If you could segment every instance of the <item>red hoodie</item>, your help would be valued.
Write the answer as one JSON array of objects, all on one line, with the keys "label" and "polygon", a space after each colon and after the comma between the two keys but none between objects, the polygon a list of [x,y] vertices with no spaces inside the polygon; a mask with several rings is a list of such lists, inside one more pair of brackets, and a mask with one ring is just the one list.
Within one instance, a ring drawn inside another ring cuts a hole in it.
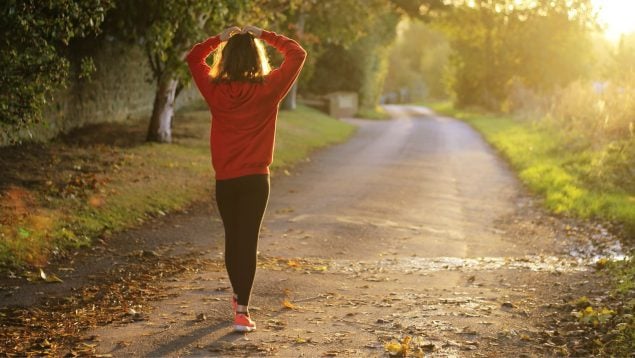
[{"label": "red hoodie", "polygon": [[286,94],[299,74],[306,57],[306,52],[297,42],[276,33],[262,30],[261,39],[274,47],[283,54],[284,60],[280,67],[270,72],[265,78],[263,83],[239,82],[228,82],[214,83],[209,76],[211,68],[206,64],[206,59],[221,43],[219,36],[214,36],[194,46],[187,56],[187,61],[196,85],[208,104],[212,117],[210,141],[213,165],[217,180],[229,179],[252,174],[268,174],[273,158],[275,127],[279,104]]}]

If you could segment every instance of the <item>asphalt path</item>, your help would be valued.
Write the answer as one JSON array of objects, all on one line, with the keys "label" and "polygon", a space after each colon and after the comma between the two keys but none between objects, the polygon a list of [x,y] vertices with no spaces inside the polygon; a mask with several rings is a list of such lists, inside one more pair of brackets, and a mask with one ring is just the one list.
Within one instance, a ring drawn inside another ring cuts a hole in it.
[{"label": "asphalt path", "polygon": [[[564,255],[550,226],[541,221],[542,213],[534,209],[509,167],[469,124],[437,115],[420,106],[386,106],[393,119],[382,121],[349,119],[359,129],[348,142],[316,152],[305,162],[273,177],[271,195],[259,246],[259,265],[251,305],[259,330],[247,335],[232,333],[228,281],[221,266],[193,272],[167,285],[166,298],[139,309],[148,311],[146,319],[133,323],[105,325],[89,333],[99,338],[98,353],[116,356],[226,356],[230,355],[331,356],[385,355],[386,343],[411,338],[410,349],[434,356],[515,356],[545,353],[529,341],[539,333],[542,316],[541,303],[547,299],[554,282],[587,269]],[[204,257],[222,262],[222,226],[217,213],[204,210],[173,218],[160,227],[144,228],[125,234],[131,237],[149,237],[163,245],[159,255],[199,252]]]}]

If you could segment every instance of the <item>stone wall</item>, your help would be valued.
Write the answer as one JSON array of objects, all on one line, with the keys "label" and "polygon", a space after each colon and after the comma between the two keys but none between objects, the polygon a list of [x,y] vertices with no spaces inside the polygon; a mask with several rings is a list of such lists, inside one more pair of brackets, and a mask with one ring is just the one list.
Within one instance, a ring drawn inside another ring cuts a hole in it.
[{"label": "stone wall", "polygon": [[[93,40],[71,45],[72,71],[67,88],[59,91],[51,104],[46,110],[42,123],[38,124],[27,130],[22,130],[18,135],[22,140],[44,142],[59,134],[88,124],[104,122],[120,122],[145,116],[150,117],[154,98],[155,85],[144,53],[140,46],[123,43],[110,38],[101,37]],[[76,75],[81,58],[88,55],[93,58],[96,70],[89,79],[81,79]],[[194,87],[190,86],[183,90],[177,100],[177,108],[199,98]],[[7,138],[0,135],[0,146],[7,144]]]}]

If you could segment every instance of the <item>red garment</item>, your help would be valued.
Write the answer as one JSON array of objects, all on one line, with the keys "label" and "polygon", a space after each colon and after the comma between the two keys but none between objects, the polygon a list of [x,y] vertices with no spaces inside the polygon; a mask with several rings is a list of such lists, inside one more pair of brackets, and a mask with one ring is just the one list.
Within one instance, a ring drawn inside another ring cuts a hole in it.
[{"label": "red garment", "polygon": [[221,43],[219,36],[214,36],[194,46],[187,56],[187,61],[192,75],[199,90],[205,99],[212,115],[210,142],[213,166],[218,180],[228,179],[248,175],[269,173],[269,166],[272,162],[276,122],[279,104],[286,94],[299,74],[306,57],[306,52],[297,42],[276,33],[262,30],[261,39],[273,46],[284,55],[284,60],[280,67],[270,72],[265,78],[263,83],[239,82],[214,83],[209,75],[211,68],[206,64],[206,59]]}]

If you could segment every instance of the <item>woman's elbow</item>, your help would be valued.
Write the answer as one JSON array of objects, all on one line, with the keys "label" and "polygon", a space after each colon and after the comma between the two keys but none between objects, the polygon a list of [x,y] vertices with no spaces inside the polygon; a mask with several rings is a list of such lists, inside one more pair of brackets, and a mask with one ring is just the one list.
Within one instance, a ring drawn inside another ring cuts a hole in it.
[{"label": "woman's elbow", "polygon": [[194,62],[194,57],[192,53],[192,51],[188,52],[185,57],[185,61],[190,67]]},{"label": "woman's elbow", "polygon": [[187,54],[186,57],[186,61],[189,62],[195,63],[199,61],[200,61],[202,52],[202,44],[198,43],[200,44],[195,44]]},{"label": "woman's elbow", "polygon": [[298,47],[298,51],[296,56],[303,61],[307,58],[308,53],[304,49],[300,47],[299,49]]}]

